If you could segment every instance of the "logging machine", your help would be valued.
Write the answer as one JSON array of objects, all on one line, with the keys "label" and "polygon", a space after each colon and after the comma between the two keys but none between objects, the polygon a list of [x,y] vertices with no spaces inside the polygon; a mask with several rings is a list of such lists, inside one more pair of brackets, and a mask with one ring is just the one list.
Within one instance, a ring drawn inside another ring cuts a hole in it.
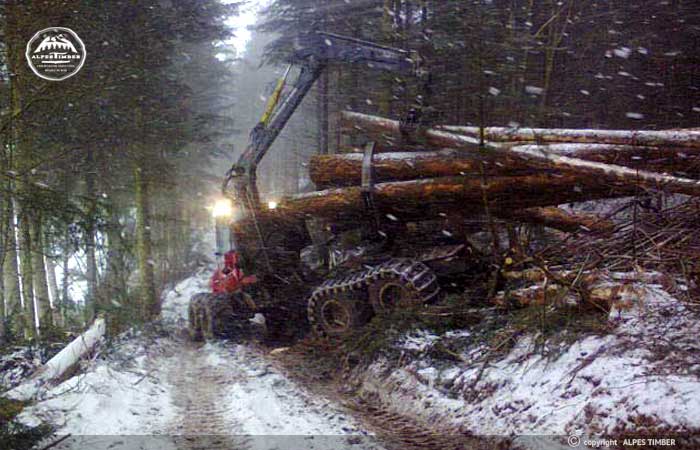
[{"label": "logging machine", "polygon": [[[469,250],[465,244],[427,236],[419,223],[385,223],[372,198],[372,157],[375,147],[371,143],[366,146],[361,189],[365,207],[359,218],[345,219],[343,210],[335,218],[300,217],[272,203],[264,205],[261,201],[256,182],[257,167],[316,81],[330,64],[359,64],[373,69],[410,75],[419,79],[421,92],[402,124],[410,132],[420,121],[421,111],[430,94],[430,76],[417,53],[329,33],[311,33],[298,40],[289,65],[277,83],[260,120],[250,134],[248,146],[226,175],[222,191],[237,213],[234,221],[229,213],[217,216],[217,252],[225,260],[212,277],[212,293],[193,296],[189,311],[190,332],[195,339],[246,330],[246,320],[261,312],[265,316],[269,339],[285,340],[303,333],[309,324],[317,334],[333,336],[341,335],[361,325],[375,314],[382,314],[395,307],[435,301],[440,292],[438,277],[453,277],[464,268],[454,262],[468,259]],[[289,82],[295,72],[296,80]]]}]

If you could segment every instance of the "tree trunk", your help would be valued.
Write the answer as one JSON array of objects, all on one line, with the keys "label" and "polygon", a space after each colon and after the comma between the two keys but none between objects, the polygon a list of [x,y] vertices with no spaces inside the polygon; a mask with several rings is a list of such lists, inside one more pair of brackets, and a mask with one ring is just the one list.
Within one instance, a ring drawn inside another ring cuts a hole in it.
[{"label": "tree trunk", "polygon": [[24,331],[25,338],[29,339],[35,337],[37,319],[35,315],[36,312],[35,305],[33,277],[32,252],[31,247],[31,229],[28,217],[28,213],[23,211],[20,217],[19,224],[20,246],[19,244],[20,267],[20,271],[23,301],[24,320],[23,321],[25,326]]},{"label": "tree trunk", "polygon": [[85,167],[85,181],[87,202],[86,209],[85,241],[86,259],[86,270],[87,292],[85,303],[85,320],[89,323],[93,321],[95,316],[100,308],[97,297],[97,263],[95,251],[96,243],[96,233],[95,224],[97,211],[96,196],[95,166],[94,161],[94,151],[89,147],[86,152]]},{"label": "tree trunk", "polygon": [[5,248],[3,266],[3,277],[4,299],[7,305],[6,314],[9,319],[9,321],[13,335],[17,336],[21,333],[22,327],[21,321],[22,317],[19,274],[17,259],[18,258],[15,222],[15,213],[12,199],[8,198],[5,208],[6,212],[4,216],[5,242]]},{"label": "tree trunk", "polygon": [[52,301],[52,323],[59,328],[63,328],[65,325],[62,314],[61,300],[59,296],[59,292],[56,274],[56,264],[54,260],[51,256],[47,255],[45,259],[50,300]]},{"label": "tree trunk", "polygon": [[97,318],[89,328],[65,347],[35,372],[30,378],[6,393],[8,398],[27,401],[36,396],[39,390],[54,381],[58,380],[72,368],[76,366],[80,360],[86,357],[100,341],[104,335],[106,328],[104,318]]},{"label": "tree trunk", "polygon": [[44,254],[42,222],[41,216],[37,212],[31,225],[32,263],[32,271],[37,314],[39,319],[39,326],[40,334],[48,330],[53,326],[46,272],[44,261]]},{"label": "tree trunk", "polygon": [[[491,158],[479,153],[448,149],[436,151],[407,152],[399,151],[377,154],[373,156],[372,165],[376,181],[396,181],[430,177],[452,176],[478,173],[483,162],[487,176],[496,176],[531,173],[535,170],[532,165],[518,158],[504,157],[498,164]],[[700,156],[700,149],[686,149],[675,147],[646,147],[606,144],[554,144],[546,146],[527,146],[532,148],[541,149],[550,154],[575,157],[587,161],[628,165],[635,169],[642,168],[669,171],[692,171],[693,162],[697,161],[698,157],[690,157],[696,153]],[[357,185],[361,183],[361,178],[363,155],[359,153],[346,153],[337,155],[318,155],[311,158],[309,165],[309,173],[312,181],[320,188],[339,186]],[[516,146],[515,151],[519,150],[525,146]]]},{"label": "tree trunk", "polygon": [[[517,158],[503,158],[501,163],[497,164],[490,158],[478,153],[449,149],[434,151],[406,151],[394,149],[394,152],[374,154],[372,165],[376,181],[396,181],[430,177],[452,176],[478,173],[483,162],[487,175],[494,176],[530,173],[534,170],[531,165]],[[634,168],[653,169],[663,171],[690,171],[700,155],[700,149],[669,147],[647,147],[607,144],[584,144],[568,143],[543,146],[536,146],[552,154],[575,157],[583,160],[629,166]],[[335,155],[313,155],[309,164],[309,174],[312,181],[320,188],[339,186],[359,185],[361,181],[363,155],[359,149],[354,153],[346,153]]]},{"label": "tree trunk", "polygon": [[135,182],[136,212],[136,243],[138,264],[140,279],[141,301],[141,310],[145,319],[149,319],[156,316],[160,311],[160,304],[157,299],[156,294],[154,274],[154,262],[152,259],[152,249],[150,223],[150,208],[149,204],[150,198],[148,183],[140,167],[136,167],[134,173]]},{"label": "tree trunk", "polygon": [[570,172],[589,175],[610,181],[619,181],[632,185],[636,185],[694,196],[700,196],[700,180],[678,177],[615,165],[583,160],[582,159],[559,155],[545,150],[540,146],[534,145],[514,146],[509,151],[536,166],[558,169],[564,172]]},{"label": "tree trunk", "polygon": [[593,214],[581,213],[569,213],[557,207],[536,207],[521,210],[509,211],[502,211],[497,214],[500,217],[527,223],[538,224],[568,232],[576,232],[581,231],[603,233],[609,233],[613,231],[615,226],[613,222],[609,220],[601,218]]},{"label": "tree trunk", "polygon": [[71,236],[70,232],[67,228],[65,234],[62,244],[62,258],[61,263],[62,267],[61,294],[61,309],[60,314],[63,318],[64,322],[68,317],[68,308],[74,302],[70,297],[70,273],[69,268],[70,254],[71,250],[70,241]]}]

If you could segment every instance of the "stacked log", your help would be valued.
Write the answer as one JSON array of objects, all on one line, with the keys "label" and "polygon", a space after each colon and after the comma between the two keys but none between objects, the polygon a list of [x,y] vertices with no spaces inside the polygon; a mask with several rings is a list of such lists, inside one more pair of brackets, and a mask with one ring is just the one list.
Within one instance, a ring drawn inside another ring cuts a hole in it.
[{"label": "stacked log", "polygon": [[[445,177],[405,181],[377,183],[373,188],[373,196],[378,209],[383,213],[401,220],[434,214],[446,213],[458,209],[467,211],[471,214],[482,212],[487,208],[496,215],[500,210],[505,214],[513,210],[533,207],[550,206],[566,203],[634,194],[636,188],[617,183],[603,184],[594,179],[554,174],[534,174],[521,176],[484,178],[477,176]],[[282,200],[277,209],[280,213],[337,218],[359,217],[365,214],[361,188],[356,186],[322,190],[295,196]],[[486,196],[487,204],[483,203]]]},{"label": "stacked log", "polygon": [[[563,154],[549,150],[547,146],[538,144],[516,145],[488,141],[483,143],[474,137],[431,128],[422,131],[422,135],[431,145],[460,149],[475,155],[479,155],[493,165],[505,167],[513,167],[517,165],[524,165],[533,169],[550,169],[582,176],[589,175],[608,182],[620,182],[645,188],[662,189],[671,192],[700,196],[700,180],[673,176],[614,164],[604,163],[583,159],[574,154]],[[644,141],[639,132],[626,132],[629,138],[628,145],[641,141],[671,148],[682,146],[686,153],[700,154],[700,132],[694,131],[672,132],[665,141],[662,135],[653,135]],[[365,130],[370,133],[390,134],[396,136],[402,136],[400,122],[357,113],[344,112],[342,116],[344,128],[348,128],[348,123],[352,124],[351,128]],[[617,143],[623,142],[622,137],[618,137]],[[596,131],[603,135],[602,130],[587,130]]]},{"label": "stacked log", "polygon": [[[700,196],[700,180],[664,173],[687,168],[690,161],[700,161],[700,131],[559,130],[490,128],[484,129],[445,126],[419,130],[408,137],[398,121],[346,111],[341,116],[341,125],[346,130],[359,131],[368,139],[377,139],[392,143],[395,151],[375,154],[372,161],[374,201],[379,211],[391,220],[406,220],[438,214],[477,214],[486,211],[502,219],[542,224],[568,231],[587,230],[601,232],[613,230],[612,223],[590,215],[566,213],[554,206],[565,203],[633,195],[643,190],[651,189]],[[364,155],[360,152],[334,155],[318,155],[311,159],[309,170],[311,180],[322,190],[287,198],[281,202],[276,214],[304,217],[311,216],[341,219],[360,217],[367,212],[361,187]],[[427,150],[415,151],[417,141]]]}]

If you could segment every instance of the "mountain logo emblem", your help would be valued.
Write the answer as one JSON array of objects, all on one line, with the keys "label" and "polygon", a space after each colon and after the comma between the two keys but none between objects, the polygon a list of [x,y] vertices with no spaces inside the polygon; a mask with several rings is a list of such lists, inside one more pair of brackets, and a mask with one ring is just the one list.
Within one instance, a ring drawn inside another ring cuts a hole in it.
[{"label": "mountain logo emblem", "polygon": [[28,43],[25,53],[29,66],[36,75],[44,79],[54,81],[62,81],[76,74],[84,65],[86,54],[85,46],[83,42],[75,32],[68,28],[60,27],[50,27],[37,32]]}]

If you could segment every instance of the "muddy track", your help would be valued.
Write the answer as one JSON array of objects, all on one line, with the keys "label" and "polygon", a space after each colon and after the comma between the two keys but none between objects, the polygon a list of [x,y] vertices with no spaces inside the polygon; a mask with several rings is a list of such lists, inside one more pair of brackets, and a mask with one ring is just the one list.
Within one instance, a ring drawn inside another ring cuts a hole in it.
[{"label": "muddy track", "polygon": [[226,419],[227,408],[235,407],[224,402],[226,387],[240,380],[241,375],[230,371],[229,367],[218,367],[209,363],[206,352],[199,351],[200,346],[182,338],[177,344],[173,357],[177,362],[170,365],[167,376],[168,381],[174,388],[173,402],[178,411],[170,432],[178,449],[187,450],[230,449],[234,448],[243,450],[250,447],[249,437],[241,436],[240,427]]},{"label": "muddy track", "polygon": [[378,399],[359,395],[357,390],[349,388],[348,383],[341,378],[339,374],[332,374],[332,370],[319,370],[317,359],[309,358],[308,349],[293,348],[275,358],[275,366],[289,377],[298,381],[310,391],[334,400],[348,409],[352,416],[361,421],[364,426],[375,434],[387,449],[396,450],[504,450],[512,448],[509,441],[498,442],[468,435],[460,430],[450,429],[434,424],[427,424],[413,418],[396,413]]}]

